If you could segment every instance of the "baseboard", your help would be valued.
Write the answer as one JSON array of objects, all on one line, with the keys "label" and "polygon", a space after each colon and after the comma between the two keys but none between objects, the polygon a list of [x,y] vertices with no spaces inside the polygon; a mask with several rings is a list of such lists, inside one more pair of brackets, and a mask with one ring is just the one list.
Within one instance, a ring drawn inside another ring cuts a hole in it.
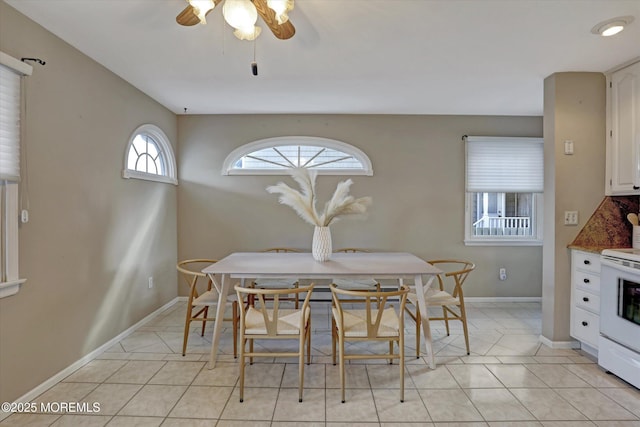
[{"label": "baseboard", "polygon": [[536,303],[540,303],[542,299],[541,297],[469,297],[465,296],[464,299],[465,303],[491,303],[495,302],[500,303],[510,302],[521,303],[530,303],[534,302]]},{"label": "baseboard", "polygon": [[543,344],[551,348],[558,349],[580,349],[580,343],[574,340],[566,341],[553,341],[541,335],[539,337],[539,341]]},{"label": "baseboard", "polygon": [[597,362],[598,356],[598,349],[582,342],[580,347],[582,351],[593,357]]},{"label": "baseboard", "polygon": [[[187,297],[177,297],[172,300],[148,315],[144,318],[104,344],[70,365],[45,381],[19,398],[15,400],[14,404],[18,402],[24,403],[29,402],[71,374],[75,371],[101,354],[106,350],[131,334],[137,329],[150,321],[154,318],[161,312],[169,308],[180,301],[186,301]],[[13,413],[0,411],[0,422]]]}]

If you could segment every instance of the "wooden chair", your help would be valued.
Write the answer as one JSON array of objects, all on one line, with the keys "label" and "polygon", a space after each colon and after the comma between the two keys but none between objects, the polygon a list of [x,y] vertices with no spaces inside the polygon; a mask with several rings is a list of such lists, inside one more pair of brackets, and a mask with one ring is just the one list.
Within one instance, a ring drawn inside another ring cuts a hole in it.
[{"label": "wooden chair", "polygon": [[[314,284],[304,287],[277,289],[246,288],[239,285],[235,286],[238,299],[242,301],[244,294],[257,300],[257,307],[240,305],[240,402],[243,402],[245,367],[245,358],[249,358],[251,364],[254,357],[284,357],[297,356],[299,367],[299,402],[302,402],[304,373],[304,356],[306,343],[307,364],[310,364],[311,316],[309,303]],[[297,339],[299,343],[297,352],[255,352],[253,343],[255,339],[262,340],[290,340]],[[293,294],[297,300],[304,293],[306,293],[301,309],[280,309],[280,300]],[[274,300],[267,308],[266,300],[267,295]],[[249,351],[246,350],[247,340],[249,344]]]},{"label": "wooden chair", "polygon": [[[270,278],[268,279],[255,279],[252,286],[263,289],[273,289],[296,288],[300,285],[297,279],[280,278]],[[298,253],[302,251],[292,248],[277,247],[263,250],[262,252],[291,253]],[[299,302],[296,298],[293,302],[296,309],[299,308]],[[250,304],[254,303],[250,298]]]},{"label": "wooden chair", "polygon": [[[436,320],[443,320],[445,323],[447,335],[450,335],[449,324],[449,320],[458,320],[462,322],[465,340],[467,355],[470,354],[468,331],[466,313],[462,286],[466,280],[470,272],[475,269],[475,264],[469,261],[453,260],[433,260],[428,262],[444,271],[437,276],[439,287],[427,289],[425,293],[425,299],[428,307],[437,306],[442,308],[442,317],[429,317],[429,321]],[[419,358],[420,354],[420,334],[421,318],[417,301],[417,296],[414,289],[408,296],[408,301],[411,303],[406,305],[406,311],[416,323],[416,357]],[[416,308],[413,313],[408,305],[412,305]]]},{"label": "wooden chair", "polygon": [[[380,292],[376,291],[369,291],[347,290],[339,288],[334,284],[330,284],[333,302],[332,313],[332,350],[333,364],[336,365],[336,340],[339,348],[340,378],[343,404],[345,400],[345,360],[376,359],[389,359],[392,364],[394,359],[399,359],[400,371],[400,401],[404,402],[404,311],[409,287],[404,285],[398,290]],[[389,341],[389,352],[384,354],[346,354],[344,344],[349,341]],[[364,305],[364,309],[345,309],[345,300],[351,301],[358,300]],[[388,299],[399,299],[399,309],[397,312],[392,305],[387,305]],[[394,353],[394,343],[398,344],[398,354]]]},{"label": "wooden chair", "polygon": [[[373,278],[355,279],[349,279],[335,278],[331,281],[339,288],[349,290],[373,290],[380,292],[381,288],[380,284],[377,280]],[[360,252],[369,253],[370,251],[366,249],[356,248],[343,248],[335,251],[335,252],[350,253],[356,253]],[[349,302],[346,300],[342,302]]]},{"label": "wooden chair", "polygon": [[[200,270],[218,261],[210,259],[192,259],[182,261],[177,264],[177,270],[190,288],[188,300],[184,332],[182,355],[185,356],[191,322],[196,321],[202,322],[202,329],[201,336],[204,336],[206,322],[215,320],[215,317],[209,317],[209,307],[215,314],[215,308],[218,303],[218,293],[212,285],[212,280]],[[226,304],[232,308],[232,317],[222,319],[226,321],[231,320],[233,325],[233,338],[234,358],[237,358],[237,339],[239,318],[238,309],[238,303],[235,295],[230,295],[227,299]],[[198,290],[199,282],[206,281],[206,288],[201,285]]]}]

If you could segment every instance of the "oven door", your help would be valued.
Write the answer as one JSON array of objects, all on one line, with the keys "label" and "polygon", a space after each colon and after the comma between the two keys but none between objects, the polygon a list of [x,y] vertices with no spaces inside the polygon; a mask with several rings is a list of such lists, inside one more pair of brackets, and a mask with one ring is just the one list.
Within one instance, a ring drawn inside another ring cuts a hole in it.
[{"label": "oven door", "polygon": [[602,258],[600,301],[600,331],[602,335],[623,346],[640,353],[640,269],[624,266]]}]

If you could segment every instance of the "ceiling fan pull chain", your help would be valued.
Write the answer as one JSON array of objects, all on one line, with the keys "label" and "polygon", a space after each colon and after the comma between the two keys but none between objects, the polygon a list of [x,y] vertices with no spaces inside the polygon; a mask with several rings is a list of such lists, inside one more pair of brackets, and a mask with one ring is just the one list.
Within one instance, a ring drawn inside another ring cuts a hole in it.
[{"label": "ceiling fan pull chain", "polygon": [[[253,76],[257,76],[258,74],[258,69],[256,59],[256,53],[257,37],[254,37],[253,42],[254,43],[253,50],[253,61],[251,64],[251,68]],[[256,32],[255,28],[254,30],[254,34]]]}]

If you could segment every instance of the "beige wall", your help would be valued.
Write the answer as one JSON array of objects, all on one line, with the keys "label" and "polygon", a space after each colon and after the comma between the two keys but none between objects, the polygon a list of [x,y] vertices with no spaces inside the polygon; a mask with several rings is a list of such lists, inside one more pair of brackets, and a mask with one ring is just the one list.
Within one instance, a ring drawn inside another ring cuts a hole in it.
[{"label": "beige wall", "polygon": [[[450,257],[471,259],[479,266],[470,280],[466,295],[492,297],[541,297],[542,247],[464,247],[464,145],[460,138],[464,135],[521,136],[541,137],[542,133],[542,117],[519,117],[351,115],[230,115],[226,116],[179,116],[179,158],[180,184],[178,191],[178,212],[179,258],[206,257],[222,257],[233,251],[257,250],[274,246],[291,246],[310,251],[312,227],[303,222],[290,208],[277,204],[277,197],[266,192],[266,187],[283,179],[292,184],[289,177],[261,176],[221,176],[222,163],[232,150],[246,143],[263,138],[287,135],[305,135],[332,138],[352,144],[369,154],[375,172],[372,177],[353,176],[352,195],[373,197],[373,203],[367,220],[345,219],[331,226],[334,248],[352,246],[391,251],[409,251],[427,259]],[[340,177],[320,176],[318,180],[320,207],[329,197]],[[503,282],[498,280],[499,267],[507,268],[509,279]]]},{"label": "beige wall", "polygon": [[[46,60],[46,66],[35,65],[33,75],[26,79],[27,89],[26,148],[30,203],[30,222],[20,227],[20,271],[27,281],[17,295],[0,300],[0,401],[10,401],[19,397],[121,332],[176,296],[176,186],[121,178],[124,150],[132,131],[142,123],[152,123],[161,127],[175,145],[177,138],[176,115],[5,4],[0,1],[0,50],[15,57],[39,57]],[[155,277],[155,289],[147,289],[147,276]]]},{"label": "beige wall", "polygon": [[[544,86],[545,193],[545,220],[543,258],[543,312],[542,335],[550,340],[558,342],[569,341],[570,269],[570,255],[567,245],[571,243],[604,197],[605,169],[605,101],[606,91],[604,74],[599,73],[557,73],[545,79]],[[564,226],[564,212],[568,210],[579,210],[579,226]],[[564,155],[564,140],[574,140],[574,155]]]},{"label": "beige wall", "polygon": [[[26,121],[31,221],[20,229],[21,276],[29,279],[18,295],[0,300],[0,401],[15,400],[176,296],[176,258],[221,257],[235,250],[256,250],[271,246],[310,247],[312,229],[286,207],[277,204],[276,197],[263,190],[283,177],[221,176],[222,161],[231,150],[253,140],[280,135],[310,135],[343,140],[365,151],[372,158],[374,177],[354,177],[353,195],[372,195],[374,202],[368,220],[344,220],[332,226],[334,246],[362,246],[378,250],[409,251],[425,258],[456,257],[472,259],[479,265],[467,291],[469,296],[525,297],[542,295],[542,249],[538,247],[467,247],[463,246],[464,192],[464,148],[461,135],[541,136],[542,117],[412,116],[325,116],[321,115],[201,116],[176,116],[136,89],[0,1],[0,50],[16,57],[40,57],[48,62],[45,67],[35,66],[34,75],[27,79],[28,116]],[[121,178],[123,151],[132,130],[144,122],[159,125],[177,148],[180,187]],[[321,200],[328,198],[340,178],[321,176],[318,185]],[[497,278],[498,267],[508,268],[509,280],[500,283]],[[147,290],[147,277],[154,275],[156,288]]]}]

